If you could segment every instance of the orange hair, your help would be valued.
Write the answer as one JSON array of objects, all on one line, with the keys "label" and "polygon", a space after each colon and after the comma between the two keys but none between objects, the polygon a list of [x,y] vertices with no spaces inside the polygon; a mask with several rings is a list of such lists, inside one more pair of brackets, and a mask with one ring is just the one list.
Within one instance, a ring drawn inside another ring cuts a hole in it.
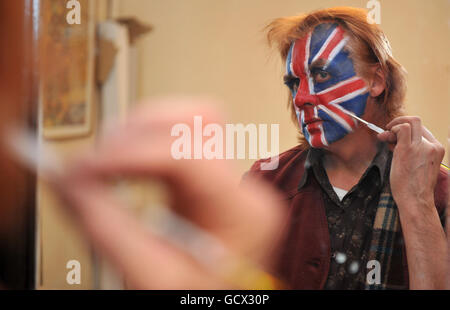
[{"label": "orange hair", "polygon": [[[274,20],[266,27],[268,43],[271,47],[276,46],[284,62],[285,62],[291,44],[298,39],[303,37],[321,23],[328,22],[338,23],[351,36],[347,48],[354,62],[356,71],[362,78],[368,78],[368,68],[378,64],[385,77],[386,83],[384,92],[376,98],[376,102],[380,103],[383,110],[384,115],[380,125],[385,125],[394,118],[403,114],[403,103],[406,91],[406,71],[393,57],[390,45],[382,30],[374,23],[369,23],[367,19],[367,11],[363,9],[347,7],[338,7],[319,10],[303,15],[278,18]],[[293,119],[298,126],[295,112],[292,103],[292,96],[289,91],[289,105]],[[301,135],[300,141],[306,142]]]}]

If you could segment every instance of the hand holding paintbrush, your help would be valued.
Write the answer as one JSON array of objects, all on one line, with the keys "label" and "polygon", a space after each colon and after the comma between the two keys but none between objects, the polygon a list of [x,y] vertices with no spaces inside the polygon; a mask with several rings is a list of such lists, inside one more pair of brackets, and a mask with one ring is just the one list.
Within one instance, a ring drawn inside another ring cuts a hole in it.
[{"label": "hand holding paintbrush", "polygon": [[[397,137],[393,132],[389,131],[394,125],[394,123],[386,125],[388,130],[384,130],[381,128],[363,119],[344,109],[341,110],[341,111],[355,119],[360,122],[364,124],[370,129],[379,134],[379,139],[385,142],[387,142],[391,144],[395,144],[397,141]],[[425,139],[425,135],[430,137],[431,133],[424,127],[421,129],[423,130],[423,134],[422,139]]]}]

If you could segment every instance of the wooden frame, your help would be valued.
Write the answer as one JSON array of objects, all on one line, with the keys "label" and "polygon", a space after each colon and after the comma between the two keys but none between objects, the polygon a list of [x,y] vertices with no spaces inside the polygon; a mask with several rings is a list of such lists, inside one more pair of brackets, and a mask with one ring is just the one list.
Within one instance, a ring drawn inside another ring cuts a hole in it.
[{"label": "wooden frame", "polygon": [[[0,46],[8,47],[0,50],[0,97],[3,98],[0,116],[0,133],[4,135],[5,124],[24,127],[30,130],[36,131],[38,79],[38,39],[36,29],[36,22],[38,22],[36,6],[40,0],[15,0],[13,1],[0,1]],[[16,163],[3,144],[0,150],[0,168],[2,172],[0,179],[0,195],[1,199],[0,212],[0,288],[13,289],[35,289],[36,253],[35,243],[36,239],[36,176]]]}]

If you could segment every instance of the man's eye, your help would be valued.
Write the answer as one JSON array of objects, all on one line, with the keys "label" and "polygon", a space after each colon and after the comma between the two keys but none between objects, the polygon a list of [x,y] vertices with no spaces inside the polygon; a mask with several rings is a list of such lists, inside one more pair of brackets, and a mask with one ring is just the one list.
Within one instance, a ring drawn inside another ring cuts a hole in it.
[{"label": "man's eye", "polygon": [[328,81],[331,77],[331,75],[327,72],[323,70],[318,70],[314,72],[313,71],[313,76],[314,82],[318,83],[322,83]]},{"label": "man's eye", "polygon": [[287,85],[292,91],[296,92],[298,88],[300,80],[297,78],[292,78],[284,81],[285,85]]}]

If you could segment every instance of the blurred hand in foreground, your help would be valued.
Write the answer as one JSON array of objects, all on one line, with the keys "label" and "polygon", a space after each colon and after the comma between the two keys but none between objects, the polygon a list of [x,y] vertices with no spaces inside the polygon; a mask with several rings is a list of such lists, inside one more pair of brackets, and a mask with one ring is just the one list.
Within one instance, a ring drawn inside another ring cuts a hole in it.
[{"label": "blurred hand in foreground", "polygon": [[199,160],[189,159],[175,160],[171,155],[171,147],[176,138],[171,136],[171,129],[176,124],[185,123],[194,132],[194,116],[202,116],[203,126],[211,123],[222,124],[219,113],[211,107],[209,100],[177,99],[166,99],[141,105],[128,119],[104,136],[96,147],[85,152],[70,162],[62,175],[53,176],[52,184],[63,201],[97,251],[110,261],[124,276],[131,288],[140,289],[211,289],[238,288],[201,265],[187,253],[167,242],[162,238],[147,231],[122,205],[106,182],[117,177],[157,179],[168,187],[171,208],[178,214],[194,223],[216,237],[231,250],[261,266],[268,267],[271,262],[270,253],[279,236],[284,215],[280,199],[271,187],[256,180],[250,180],[239,187],[240,176],[226,160]]}]

